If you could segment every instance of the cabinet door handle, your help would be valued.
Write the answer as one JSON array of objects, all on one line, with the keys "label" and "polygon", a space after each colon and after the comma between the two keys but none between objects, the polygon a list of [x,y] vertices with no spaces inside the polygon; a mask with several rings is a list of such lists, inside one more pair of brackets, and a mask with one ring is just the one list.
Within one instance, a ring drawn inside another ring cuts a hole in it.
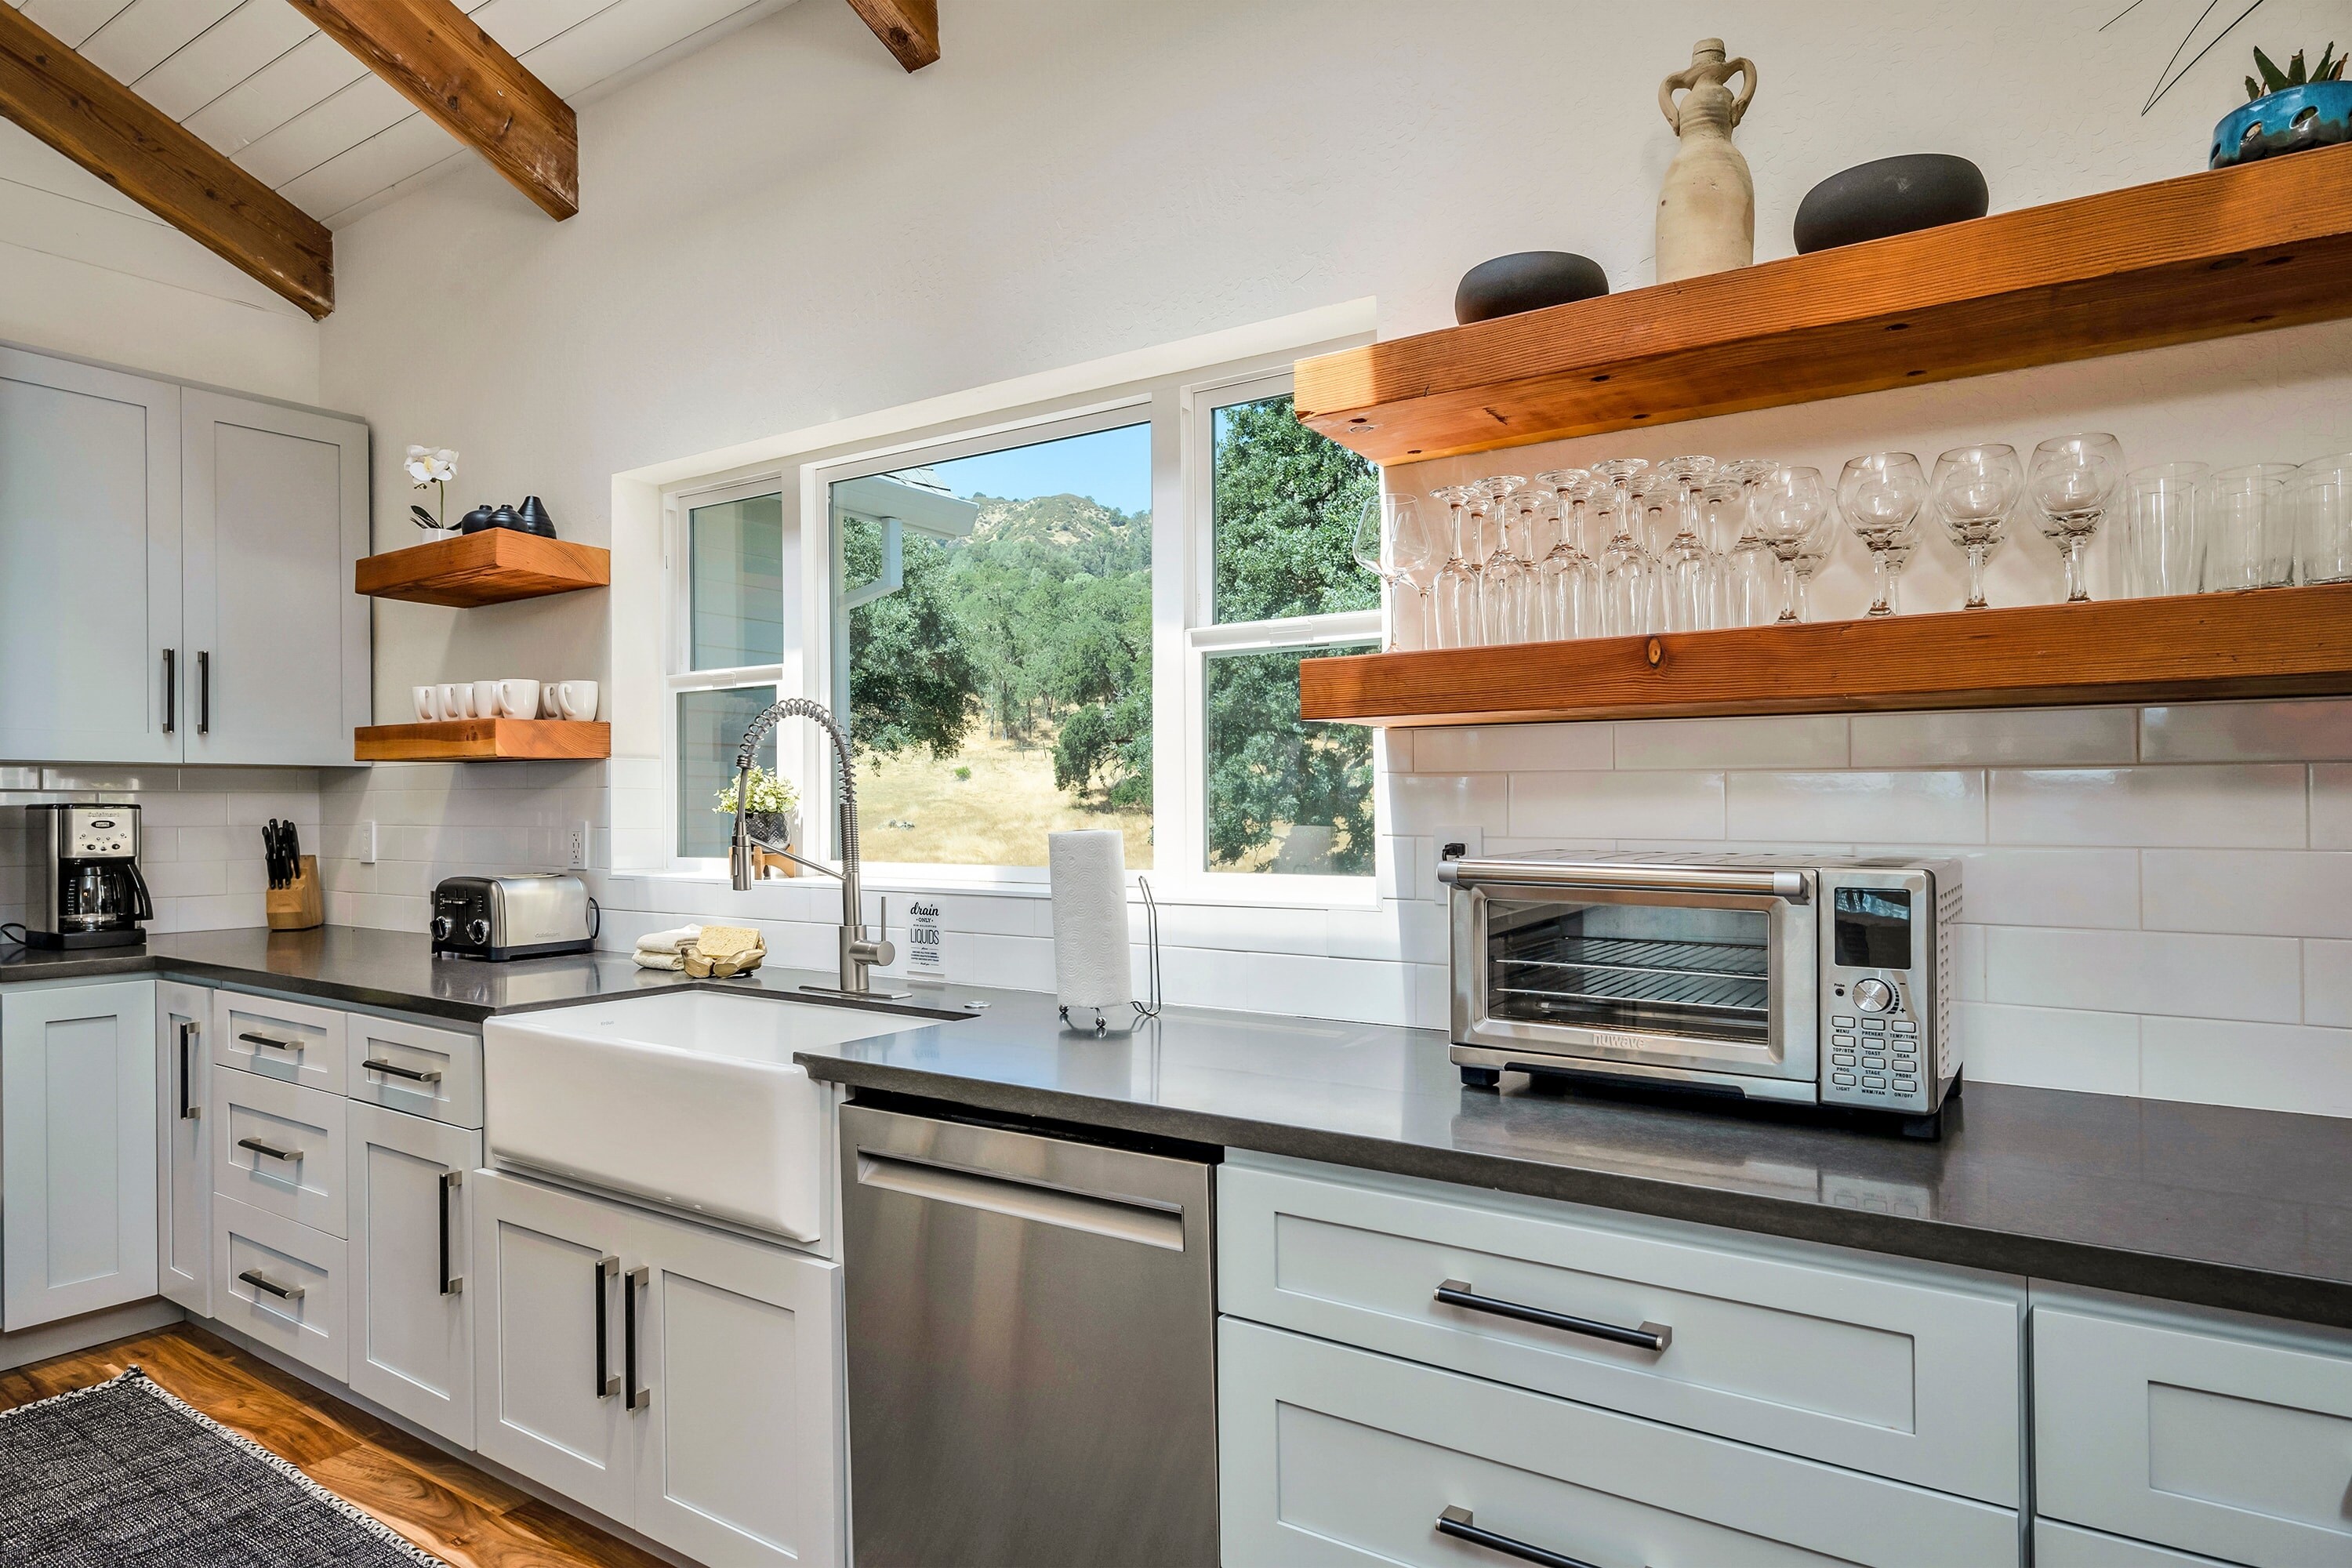
[{"label": "cabinet door handle", "polygon": [[178,1115],[181,1120],[199,1119],[201,1115],[201,1106],[193,1102],[191,1098],[192,1043],[198,1032],[198,1025],[193,1021],[183,1021],[178,1026],[179,1083],[178,1088]]},{"label": "cabinet door handle", "polygon": [[251,1032],[238,1034],[237,1039],[241,1042],[278,1050],[298,1053],[303,1048],[301,1041],[290,1041]]},{"label": "cabinet door handle", "polygon": [[462,1172],[450,1170],[443,1173],[440,1179],[439,1226],[439,1294],[448,1296],[462,1293],[463,1277],[453,1277],[451,1270],[451,1247],[452,1208],[462,1184]]},{"label": "cabinet door handle", "polygon": [[1444,1510],[1434,1526],[1439,1532],[1544,1568],[1598,1568],[1595,1564],[1475,1526],[1472,1510],[1457,1506],[1448,1506]]},{"label": "cabinet door handle", "polygon": [[270,1144],[257,1138],[247,1137],[238,1141],[236,1146],[253,1151],[257,1154],[296,1164],[304,1159],[304,1152],[299,1150],[287,1150]]},{"label": "cabinet door handle", "polygon": [[202,734],[207,733],[209,729],[209,653],[205,650],[199,650],[196,655],[198,687],[197,733]]},{"label": "cabinet door handle", "polygon": [[652,1392],[650,1386],[640,1386],[638,1375],[636,1297],[639,1287],[649,1288],[650,1268],[642,1266],[628,1272],[624,1284],[624,1345],[625,1407],[634,1413],[650,1406]]},{"label": "cabinet door handle", "polygon": [[162,660],[163,689],[163,732],[167,735],[173,734],[176,725],[176,649],[166,647],[162,652]]},{"label": "cabinet door handle", "polygon": [[1663,1352],[1672,1343],[1672,1327],[1644,1321],[1638,1328],[1627,1328],[1475,1294],[1468,1282],[1455,1279],[1444,1280],[1434,1292],[1434,1300],[1449,1305],[1641,1348],[1654,1352]]},{"label": "cabinet door handle", "polygon": [[620,1261],[618,1257],[607,1255],[599,1258],[595,1265],[593,1289],[596,1351],[595,1355],[595,1395],[600,1400],[619,1393],[619,1381],[609,1373],[608,1345],[608,1313],[609,1282],[618,1275]]},{"label": "cabinet door handle", "polygon": [[375,1071],[390,1076],[424,1084],[436,1084],[442,1080],[444,1075],[438,1069],[425,1070],[415,1069],[382,1059],[369,1058],[362,1062],[363,1069]]},{"label": "cabinet door handle", "polygon": [[271,1280],[257,1270],[248,1269],[236,1276],[238,1279],[283,1300],[299,1300],[304,1297],[306,1288],[302,1286],[282,1286]]}]

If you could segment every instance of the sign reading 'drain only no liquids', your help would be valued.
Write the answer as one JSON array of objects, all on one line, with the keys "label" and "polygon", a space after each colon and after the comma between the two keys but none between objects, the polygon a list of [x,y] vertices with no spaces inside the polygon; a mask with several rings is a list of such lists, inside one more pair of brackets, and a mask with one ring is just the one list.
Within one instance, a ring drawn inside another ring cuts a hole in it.
[{"label": "sign reading 'drain only no liquids'", "polygon": [[906,971],[910,977],[945,978],[944,932],[940,922],[940,905],[935,901],[919,899],[910,904],[907,933]]}]

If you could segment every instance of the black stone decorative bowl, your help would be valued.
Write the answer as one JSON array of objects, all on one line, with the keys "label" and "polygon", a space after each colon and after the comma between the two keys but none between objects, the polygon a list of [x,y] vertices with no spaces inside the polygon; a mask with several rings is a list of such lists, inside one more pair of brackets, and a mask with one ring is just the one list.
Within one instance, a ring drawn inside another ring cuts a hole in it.
[{"label": "black stone decorative bowl", "polygon": [[1843,171],[1814,186],[1801,202],[1794,221],[1795,249],[1804,254],[1984,216],[1989,209],[1989,192],[1982,172],[1968,159],[1943,153],[1916,153],[1876,160]]},{"label": "black stone decorative bowl", "polygon": [[1454,307],[1458,323],[1466,324],[1546,307],[1604,296],[1610,292],[1607,276],[1599,265],[1584,256],[1555,251],[1530,251],[1503,256],[1480,263],[1464,275],[1457,288]]}]

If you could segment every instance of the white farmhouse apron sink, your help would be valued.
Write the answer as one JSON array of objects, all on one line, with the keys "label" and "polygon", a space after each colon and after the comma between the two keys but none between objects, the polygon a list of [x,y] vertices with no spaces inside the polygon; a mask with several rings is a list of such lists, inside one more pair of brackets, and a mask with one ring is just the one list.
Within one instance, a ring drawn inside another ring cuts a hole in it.
[{"label": "white farmhouse apron sink", "polygon": [[488,1142],[490,1160],[805,1242],[819,1238],[826,1153],[819,1090],[793,1058],[793,1051],[932,1026],[929,1019],[776,998],[681,989],[493,1018],[484,1024]]}]

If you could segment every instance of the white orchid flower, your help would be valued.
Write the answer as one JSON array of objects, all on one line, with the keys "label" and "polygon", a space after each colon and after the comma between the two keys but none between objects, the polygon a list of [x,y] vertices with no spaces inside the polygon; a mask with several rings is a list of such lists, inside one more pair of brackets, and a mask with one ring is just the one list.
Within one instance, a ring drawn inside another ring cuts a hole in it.
[{"label": "white orchid flower", "polygon": [[435,483],[446,483],[454,479],[454,466],[459,455],[454,450],[446,448],[430,448],[412,444],[406,449],[403,466],[412,479],[414,488],[421,489]]}]

